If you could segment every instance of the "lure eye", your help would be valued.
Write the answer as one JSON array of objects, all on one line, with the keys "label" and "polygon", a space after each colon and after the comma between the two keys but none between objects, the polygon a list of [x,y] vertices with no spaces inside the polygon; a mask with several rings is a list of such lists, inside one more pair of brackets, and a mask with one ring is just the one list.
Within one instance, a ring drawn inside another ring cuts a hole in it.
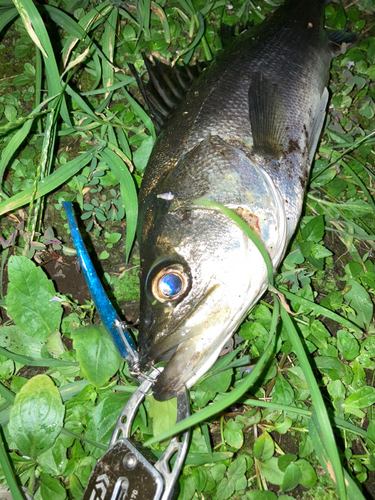
[{"label": "lure eye", "polygon": [[188,286],[188,278],[186,274],[176,267],[168,267],[161,270],[157,274],[152,280],[151,289],[153,297],[162,302],[166,302],[180,298],[185,292]]}]

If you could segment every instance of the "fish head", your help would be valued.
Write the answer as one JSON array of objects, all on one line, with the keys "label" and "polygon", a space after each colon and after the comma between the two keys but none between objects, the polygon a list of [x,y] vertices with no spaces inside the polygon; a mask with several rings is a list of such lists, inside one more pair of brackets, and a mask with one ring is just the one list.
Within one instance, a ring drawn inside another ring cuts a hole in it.
[{"label": "fish head", "polygon": [[[141,305],[139,335],[140,366],[143,371],[159,361],[169,361],[153,387],[154,398],[161,401],[172,398],[185,386],[189,388],[212,366],[222,349],[250,308],[264,291],[267,281],[266,265],[258,249],[234,221],[221,212],[197,206],[176,206],[165,200],[158,200],[159,209],[154,206],[152,223],[144,233],[141,245]],[[169,209],[162,208],[163,204],[170,205]]]}]

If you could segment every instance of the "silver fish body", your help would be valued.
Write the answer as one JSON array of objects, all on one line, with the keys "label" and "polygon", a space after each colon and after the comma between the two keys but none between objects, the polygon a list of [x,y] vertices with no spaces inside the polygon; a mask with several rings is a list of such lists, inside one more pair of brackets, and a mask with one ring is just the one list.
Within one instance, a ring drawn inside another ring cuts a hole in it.
[{"label": "silver fish body", "polygon": [[237,213],[258,235],[268,252],[275,270],[280,263],[300,217],[308,175],[324,120],[328,96],[327,86],[332,50],[323,27],[324,0],[293,0],[279,8],[270,19],[252,31],[244,33],[204,73],[172,115],[157,140],[143,179],[140,196],[141,262],[141,313],[139,339],[141,366],[144,370],[157,361],[169,360],[154,388],[154,396],[161,401],[175,396],[184,386],[191,387],[215,362],[223,346],[236,330],[250,308],[264,292],[268,284],[266,267],[259,251],[233,220],[219,211],[202,206],[198,200],[208,200],[224,205]]}]

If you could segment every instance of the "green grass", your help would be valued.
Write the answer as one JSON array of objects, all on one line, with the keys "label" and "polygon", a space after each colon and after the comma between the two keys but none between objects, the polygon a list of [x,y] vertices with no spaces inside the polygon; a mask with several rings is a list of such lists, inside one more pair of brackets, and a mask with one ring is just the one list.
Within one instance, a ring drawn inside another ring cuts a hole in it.
[{"label": "green grass", "polygon": [[[136,386],[126,365],[119,360],[97,330],[79,345],[76,330],[92,323],[93,304],[77,304],[74,297],[61,297],[62,302],[49,302],[55,292],[42,271],[29,261],[41,249],[61,248],[46,220],[46,206],[58,228],[58,239],[68,242],[60,201],[75,201],[80,207],[89,232],[105,241],[103,268],[117,250],[120,222],[126,219],[124,262],[129,258],[135,232],[137,213],[137,190],[156,135],[151,121],[136,99],[138,89],[125,63],[133,63],[141,74],[145,70],[141,52],[151,53],[170,63],[211,60],[220,49],[219,26],[261,22],[277,4],[267,0],[226,2],[180,1],[154,3],[144,0],[132,5],[61,0],[41,7],[28,0],[12,4],[1,2],[0,23],[3,35],[0,52],[4,75],[0,80],[0,232],[2,247],[1,276],[6,268],[10,283],[0,296],[14,322],[0,327],[0,484],[9,484],[15,498],[21,498],[16,484],[27,486],[38,500],[80,499],[92,468],[105,449],[119,413]],[[327,27],[360,32],[358,44],[333,61],[330,86],[331,97],[329,112],[313,167],[303,217],[269,296],[250,312],[235,338],[234,350],[223,356],[190,391],[192,416],[174,427],[174,402],[158,403],[148,397],[134,424],[134,435],[160,455],[163,440],[191,425],[192,438],[186,462],[181,475],[179,500],[243,498],[251,500],[280,498],[359,499],[362,483],[370,491],[375,468],[374,371],[375,352],[373,310],[375,288],[374,249],[375,244],[374,157],[375,42],[373,20],[374,0],[341,3],[331,2],[326,8]],[[105,276],[117,295],[137,299],[136,255],[121,285],[115,276]],[[42,379],[23,375],[27,365],[49,367]],[[91,348],[93,358],[101,350],[100,362],[94,371],[83,355]],[[35,406],[35,385],[37,381],[39,407],[33,410],[33,421],[25,421],[29,403]],[[37,425],[46,406],[53,408],[52,421]],[[73,339],[73,351],[67,351],[60,338]],[[282,307],[288,303],[293,316]]]}]

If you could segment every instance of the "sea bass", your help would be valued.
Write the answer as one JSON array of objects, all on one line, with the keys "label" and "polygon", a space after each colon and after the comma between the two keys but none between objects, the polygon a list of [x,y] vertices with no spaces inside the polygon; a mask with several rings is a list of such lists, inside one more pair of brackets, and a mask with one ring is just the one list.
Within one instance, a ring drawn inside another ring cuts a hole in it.
[{"label": "sea bass", "polygon": [[327,33],[323,28],[324,0],[290,0],[259,26],[239,36],[202,75],[173,113],[156,142],[141,185],[139,226],[141,233],[141,304],[139,338],[141,370],[149,368],[157,361],[169,361],[152,390],[156,399],[166,400],[175,396],[185,386],[189,389],[212,365],[249,310],[266,290],[268,284],[266,266],[259,250],[232,219],[213,207],[202,206],[201,200],[208,200],[231,209],[245,221],[262,241],[276,271],[299,221],[310,168],[324,121],[328,98],[327,86],[331,60],[345,35]]}]

